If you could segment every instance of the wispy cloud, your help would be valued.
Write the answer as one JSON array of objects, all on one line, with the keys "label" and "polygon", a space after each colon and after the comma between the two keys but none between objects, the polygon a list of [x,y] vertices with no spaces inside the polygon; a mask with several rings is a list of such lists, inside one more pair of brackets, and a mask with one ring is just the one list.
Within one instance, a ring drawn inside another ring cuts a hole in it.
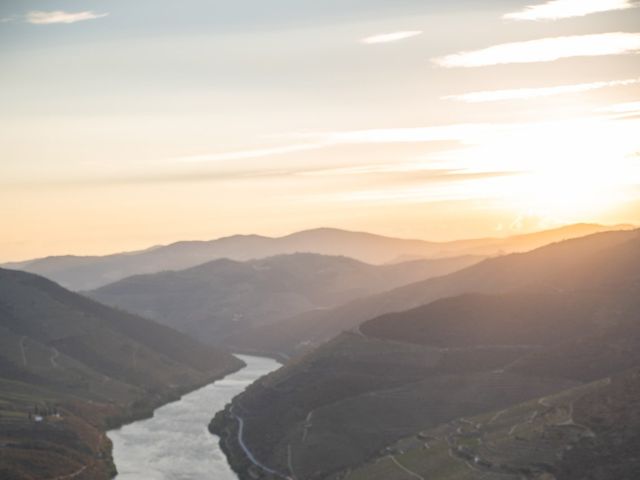
[{"label": "wispy cloud", "polygon": [[399,128],[303,133],[291,133],[274,136],[274,138],[285,138],[297,142],[278,146],[246,150],[235,150],[168,158],[164,162],[174,164],[200,164],[247,160],[286,155],[345,145],[384,144],[407,143],[423,143],[447,141],[454,141],[480,135],[496,126],[487,124],[453,124],[451,125],[407,128]]},{"label": "wispy cloud", "polygon": [[501,44],[478,50],[458,53],[434,59],[435,64],[448,68],[457,67],[476,67],[503,64],[520,63],[550,62],[560,59],[573,57],[613,55],[638,52],[640,48],[640,33],[634,33],[615,32],[611,33],[544,38],[530,41]]},{"label": "wispy cloud", "polygon": [[515,100],[525,100],[558,95],[584,92],[611,87],[634,85],[640,83],[640,79],[628,79],[622,80],[607,81],[537,88],[525,88],[504,90],[484,91],[473,92],[457,95],[450,95],[441,98],[446,100],[450,100],[474,103]]},{"label": "wispy cloud", "polygon": [[392,184],[381,188],[369,189],[358,189],[346,192],[329,195],[326,200],[342,203],[347,202],[372,203],[411,203],[461,201],[487,199],[494,196],[495,192],[485,186],[503,185],[513,182],[515,178],[526,177],[526,173],[516,172],[483,172],[463,171],[439,172],[433,171],[426,177],[413,177],[409,183],[403,182],[399,185]]},{"label": "wispy cloud", "polygon": [[95,13],[91,11],[74,12],[56,11],[31,11],[26,14],[25,18],[27,23],[39,25],[58,24],[68,24],[105,17],[109,14],[107,13]]},{"label": "wispy cloud", "polygon": [[250,150],[232,151],[180,157],[170,159],[171,163],[211,163],[238,160],[244,160],[295,153],[305,151],[318,149],[327,145],[323,143],[305,143],[303,144],[296,144],[280,146],[276,147]]},{"label": "wispy cloud", "polygon": [[631,113],[633,114],[640,113],[640,101],[635,102],[619,103],[598,109],[599,112],[619,114],[626,114]]},{"label": "wispy cloud", "polygon": [[471,169],[458,169],[440,168],[434,167],[434,162],[395,162],[382,164],[362,165],[337,168],[323,168],[303,170],[293,173],[293,175],[304,177],[376,176],[383,178],[386,183],[391,183],[394,178],[404,183],[413,182],[434,182],[461,181],[508,176],[520,173],[509,171],[479,171]]},{"label": "wispy cloud", "polygon": [[636,1],[628,0],[552,0],[541,4],[527,6],[522,10],[515,12],[505,14],[502,18],[513,20],[528,20],[532,21],[547,20],[554,20],[581,16],[608,11],[623,10],[640,6]]},{"label": "wispy cloud", "polygon": [[451,125],[405,128],[376,129],[332,132],[324,134],[328,144],[355,144],[410,143],[431,142],[455,140],[460,140],[480,136],[497,127],[491,124],[451,124]]},{"label": "wispy cloud", "polygon": [[384,163],[380,164],[360,165],[347,167],[325,168],[312,169],[305,171],[298,172],[297,175],[304,176],[343,176],[364,175],[379,174],[400,173],[408,173],[430,169],[431,165],[427,163]]},{"label": "wispy cloud", "polygon": [[390,33],[380,34],[368,37],[361,39],[361,43],[368,44],[376,44],[394,42],[410,38],[421,35],[424,32],[416,30],[417,31],[402,31]]}]

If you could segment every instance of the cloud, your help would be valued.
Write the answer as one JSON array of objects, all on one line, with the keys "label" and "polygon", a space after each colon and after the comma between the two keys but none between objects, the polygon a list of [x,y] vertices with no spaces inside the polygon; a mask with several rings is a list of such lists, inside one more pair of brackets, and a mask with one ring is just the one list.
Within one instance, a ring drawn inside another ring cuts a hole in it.
[{"label": "cloud", "polygon": [[503,15],[503,19],[536,21],[543,20],[555,20],[574,17],[579,17],[591,14],[596,13],[634,8],[639,6],[637,2],[630,0],[552,0],[542,4],[526,6],[523,10]]},{"label": "cloud", "polygon": [[500,126],[492,124],[452,124],[452,125],[421,127],[359,130],[304,133],[290,133],[274,136],[274,138],[285,138],[297,142],[273,147],[248,150],[236,150],[169,158],[164,161],[173,164],[187,164],[212,163],[256,159],[284,155],[345,145],[385,144],[406,143],[425,143],[449,141],[455,141],[472,138],[480,138],[489,131],[493,131]]},{"label": "cloud", "polygon": [[596,111],[600,112],[609,113],[626,114],[631,113],[633,114],[640,113],[640,101],[635,102],[620,103],[601,108]]},{"label": "cloud", "polygon": [[25,18],[27,23],[39,25],[56,24],[68,24],[105,17],[109,14],[105,13],[98,14],[91,11],[75,12],[75,13],[60,11],[31,11],[26,14]]},{"label": "cloud", "polygon": [[361,39],[361,43],[368,44],[376,44],[393,42],[402,40],[421,35],[424,32],[420,31],[401,31],[397,32],[376,35],[368,37]]},{"label": "cloud", "polygon": [[519,172],[505,171],[480,171],[469,169],[455,169],[434,167],[434,162],[406,162],[398,163],[391,163],[351,166],[353,167],[322,168],[302,170],[292,173],[292,175],[304,177],[374,176],[382,177],[386,183],[392,183],[392,179],[398,179],[404,183],[413,182],[439,182],[462,181],[509,176],[519,174]]},{"label": "cloud", "polygon": [[408,173],[430,169],[429,163],[383,163],[381,164],[360,165],[347,167],[325,168],[311,169],[296,173],[297,175],[314,177],[321,176],[341,176],[364,175],[400,173]]},{"label": "cloud", "polygon": [[482,135],[497,126],[490,124],[451,124],[452,125],[404,128],[375,129],[332,132],[321,134],[310,134],[314,135],[324,135],[327,144],[363,144],[435,142],[440,141],[460,140]]},{"label": "cloud", "polygon": [[609,33],[545,38],[529,41],[501,44],[474,51],[462,52],[434,59],[433,60],[437,65],[448,68],[457,67],[475,67],[504,64],[521,63],[549,62],[564,58],[590,56],[599,56],[632,53],[640,51],[640,33],[613,32]]},{"label": "cloud", "polygon": [[494,195],[491,189],[483,188],[484,184],[507,183],[518,177],[525,177],[525,174],[518,172],[466,172],[462,171],[457,173],[449,173],[436,174],[430,178],[414,178],[412,182],[417,185],[404,183],[400,185],[389,185],[385,187],[374,189],[353,190],[343,193],[333,194],[326,198],[327,201],[335,201],[340,203],[349,202],[357,202],[368,203],[372,202],[389,203],[414,203],[459,201],[489,199]]},{"label": "cloud", "polygon": [[472,92],[458,95],[450,95],[441,98],[446,100],[450,100],[474,103],[515,100],[524,100],[566,94],[577,93],[611,87],[634,85],[640,83],[640,79],[628,79],[621,80],[597,82],[567,85],[539,88],[524,88],[516,89]]},{"label": "cloud", "polygon": [[249,150],[233,151],[198,155],[174,158],[170,159],[172,163],[200,163],[219,162],[250,159],[266,157],[286,154],[318,149],[326,146],[325,144],[309,143],[303,144],[295,144],[269,148]]}]

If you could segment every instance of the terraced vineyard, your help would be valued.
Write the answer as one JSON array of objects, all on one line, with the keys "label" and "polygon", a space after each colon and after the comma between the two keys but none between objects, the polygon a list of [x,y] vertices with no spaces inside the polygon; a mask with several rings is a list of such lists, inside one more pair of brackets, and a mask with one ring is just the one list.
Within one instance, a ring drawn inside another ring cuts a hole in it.
[{"label": "terraced vineyard", "polygon": [[230,355],[204,346],[179,333],[145,319],[113,310],[70,292],[49,281],[31,274],[0,269],[0,479],[108,479],[113,477],[114,469],[110,459],[111,444],[104,433],[105,429],[132,418],[150,415],[154,408],[240,367],[242,363]]},{"label": "terraced vineyard", "polygon": [[[596,398],[605,397],[611,402],[617,399],[629,402],[628,412],[639,407],[640,378],[638,369],[614,378],[608,378],[520,404],[503,410],[468,418],[461,418],[391,444],[372,460],[362,467],[335,475],[333,479],[354,480],[404,480],[410,478],[434,478],[451,480],[484,479],[538,479],[571,478],[572,462],[571,453],[590,444],[597,452],[598,444],[610,444],[603,438],[599,439],[600,432],[609,430],[623,421],[629,423],[629,429],[639,421],[631,415],[620,418],[605,417],[601,408],[599,418],[588,413]],[[629,391],[636,392],[632,397],[627,396]]]},{"label": "terraced vineyard", "polygon": [[[323,348],[265,378],[234,401],[234,411],[244,417],[244,440],[260,461],[275,471],[287,472],[297,478],[323,478],[348,466],[366,461],[393,442],[423,429],[431,428],[464,415],[475,414],[509,406],[524,400],[578,385],[574,381],[563,379],[538,379],[494,369],[481,368],[476,372],[456,372],[449,360],[453,352],[443,349],[367,338],[355,333],[345,333]],[[221,433],[220,428],[232,428],[223,435],[231,443],[226,450],[234,451],[233,441],[237,437],[236,422],[226,420],[225,414],[220,414],[213,423],[214,431]],[[469,350],[484,359],[488,348]],[[511,358],[503,358],[503,363],[509,363]],[[465,349],[454,353],[470,353]]]},{"label": "terraced vineyard", "polygon": [[[441,478],[508,476],[542,478],[565,467],[561,460],[592,440],[595,428],[577,417],[580,410],[571,398],[587,398],[594,386],[572,389],[637,366],[640,351],[638,257],[639,241],[635,233],[630,240],[597,236],[577,242],[580,248],[576,258],[567,258],[576,242],[566,242],[520,256],[500,258],[480,265],[484,271],[491,265],[496,283],[506,282],[520,275],[533,283],[501,294],[463,294],[403,312],[376,317],[293,362],[236,398],[232,408],[244,417],[244,440],[263,464],[286,475],[307,480],[334,478],[376,457],[378,467],[399,477]],[[219,415],[213,423],[242,478],[271,478],[251,469],[247,470],[236,442],[235,421],[229,410]],[[430,474],[428,465],[439,464],[446,473]],[[562,396],[516,404],[566,391]],[[556,273],[559,259],[565,263],[562,275]],[[477,267],[470,267],[473,279],[480,280]],[[420,431],[432,441],[419,442]],[[401,441],[414,446],[408,449],[395,443]],[[451,281],[452,275],[433,282]],[[488,418],[474,417],[492,412]]]}]

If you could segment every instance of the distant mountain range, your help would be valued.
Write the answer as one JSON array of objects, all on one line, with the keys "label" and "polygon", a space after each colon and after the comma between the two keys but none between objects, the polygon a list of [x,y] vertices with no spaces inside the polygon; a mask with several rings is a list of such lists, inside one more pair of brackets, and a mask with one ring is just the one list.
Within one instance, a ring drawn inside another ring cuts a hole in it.
[{"label": "distant mountain range", "polygon": [[243,364],[231,355],[204,345],[185,335],[146,319],[115,310],[71,292],[48,280],[29,273],[0,269],[0,478],[87,478],[105,480],[113,477],[109,442],[103,431],[128,419],[150,415],[154,408],[240,368]]},{"label": "distant mountain range", "polygon": [[263,326],[307,311],[328,309],[352,300],[421,280],[455,271],[478,262],[483,257],[467,256],[448,259],[422,260],[377,266],[366,264],[350,258],[311,254],[290,254],[243,262],[221,259],[182,271],[164,272],[130,277],[87,293],[91,297],[103,303],[151,318],[212,344],[226,344],[226,339],[230,334],[258,326]]},{"label": "distant mountain range", "polygon": [[[592,235],[556,243],[525,253],[516,253],[488,259],[451,274],[418,282],[383,293],[357,299],[332,309],[307,312],[293,318],[271,325],[267,328],[257,328],[236,334],[229,338],[229,344],[262,351],[276,351],[294,354],[325,342],[343,330],[351,329],[365,321],[387,313],[398,312],[418,307],[438,299],[468,293],[496,294],[510,291],[529,285],[551,286],[562,289],[569,283],[579,281],[588,282],[591,276],[581,273],[593,264],[602,250],[624,243],[637,236],[637,230],[624,230]],[[600,267],[600,277],[609,270],[604,263]]]},{"label": "distant mountain range", "polygon": [[345,256],[372,264],[393,263],[408,259],[450,257],[468,255],[491,256],[504,253],[526,251],[552,242],[586,235],[600,231],[629,228],[629,226],[606,226],[590,224],[577,224],[540,232],[503,238],[490,238],[445,242],[434,242],[393,238],[365,233],[326,228],[304,231],[277,238],[254,235],[238,235],[210,241],[185,241],[140,251],[101,256],[57,256],[21,262],[7,263],[4,267],[31,272],[44,276],[72,290],[91,290],[130,276],[169,270],[182,270],[220,258],[242,261],[292,253],[314,253],[336,256]]},{"label": "distant mountain range", "polygon": [[238,445],[238,417],[243,420],[242,442],[262,464],[286,477],[310,479],[369,479],[442,478],[459,480],[480,478],[593,479],[634,478],[640,461],[640,436],[635,429],[640,405],[640,279],[640,231],[602,233],[555,244],[529,252],[490,259],[450,275],[421,282],[373,297],[376,309],[426,303],[415,309],[370,319],[351,332],[344,333],[251,386],[211,422],[211,429],[222,437],[224,448],[242,478],[275,478],[247,459]]}]

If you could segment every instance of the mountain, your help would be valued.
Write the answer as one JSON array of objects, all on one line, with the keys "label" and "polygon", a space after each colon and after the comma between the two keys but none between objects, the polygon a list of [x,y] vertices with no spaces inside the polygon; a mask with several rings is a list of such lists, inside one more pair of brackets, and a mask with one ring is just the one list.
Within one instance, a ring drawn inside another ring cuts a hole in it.
[{"label": "mountain", "polygon": [[[459,295],[463,293],[482,293],[491,294],[508,292],[532,284],[562,289],[578,279],[587,285],[591,278],[601,278],[610,268],[605,261],[598,265],[592,264],[600,258],[599,253],[606,249],[626,242],[639,236],[640,230],[626,230],[600,233],[548,245],[530,252],[510,254],[488,259],[451,274],[414,283],[394,290],[355,300],[332,309],[308,312],[265,328],[258,328],[236,334],[229,339],[230,344],[241,344],[259,351],[277,351],[297,353],[326,341],[342,331],[354,328],[362,322],[388,313],[403,311],[420,306],[441,298]],[[600,276],[587,275],[580,270],[600,268]],[[298,347],[291,350],[292,344]]]},{"label": "mountain", "polygon": [[[484,285],[498,293],[461,293],[411,310],[373,318],[351,332],[346,332],[251,386],[213,420],[210,429],[220,435],[227,455],[242,478],[277,478],[264,470],[264,466],[284,476],[309,479],[368,478],[493,478],[583,478],[575,475],[555,476],[557,472],[586,471],[576,459],[597,455],[625,461],[618,471],[631,471],[638,455],[632,453],[639,437],[625,425],[638,423],[632,406],[622,409],[619,419],[613,407],[627,400],[639,408],[637,374],[625,374],[640,365],[640,236],[638,231],[605,233],[559,243],[530,252],[492,259],[451,275],[410,286],[413,293],[421,286],[423,298]],[[590,425],[598,423],[604,438],[618,438],[624,443],[608,445],[606,441],[590,438],[573,413],[584,412],[570,401],[551,409],[543,399],[564,391],[585,403]],[[575,447],[575,460],[563,463],[572,454],[563,451],[555,436],[557,425]],[[616,386],[615,400],[604,390],[596,397],[583,396],[596,381]],[[532,446],[514,438],[518,431],[528,432],[530,424],[538,426]],[[402,469],[420,455],[433,454],[433,462],[418,460],[414,471]],[[263,468],[251,463],[240,444],[239,438]],[[546,446],[546,450],[527,456],[527,449]],[[502,423],[501,411],[509,412],[509,428]],[[533,400],[544,408],[517,407]],[[424,444],[433,441],[434,451],[425,452]],[[477,426],[497,416],[489,427]],[[621,385],[608,377],[622,375]],[[493,423],[501,428],[493,439]],[[491,440],[486,445],[478,443],[478,438]],[[629,477],[602,476],[593,478],[633,478]],[[413,455],[404,459],[405,450]]]},{"label": "mountain", "polygon": [[291,254],[244,262],[220,259],[186,270],[145,275],[131,277],[89,292],[89,296],[103,303],[151,318],[209,343],[226,343],[226,335],[256,326],[261,326],[311,310],[327,309],[357,298],[379,292],[422,279],[455,271],[477,262],[481,257],[468,256],[448,259],[422,260],[382,266],[369,265],[349,258],[310,254]]},{"label": "mountain", "polygon": [[29,273],[0,269],[0,444],[1,448],[0,477],[4,479],[69,478],[80,471],[84,478],[103,479],[112,478],[113,470],[110,460],[110,443],[103,431],[129,419],[150,415],[154,408],[241,367],[243,363],[228,354],[203,345],[182,334],[143,318],[117,311],[71,292],[48,280]]},{"label": "mountain", "polygon": [[185,241],[140,251],[102,256],[57,256],[6,264],[6,268],[28,271],[47,277],[72,290],[91,290],[133,275],[152,273],[168,270],[181,270],[221,258],[243,261],[284,254],[301,253],[313,253],[335,256],[347,256],[367,263],[380,264],[396,262],[403,258],[438,258],[471,255],[489,256],[510,252],[529,250],[551,242],[608,230],[630,228],[624,225],[612,227],[590,224],[576,224],[536,233],[503,238],[490,238],[449,242],[434,242],[393,238],[366,233],[327,228],[304,231],[282,237],[274,238],[255,235],[239,235],[208,241]]}]

